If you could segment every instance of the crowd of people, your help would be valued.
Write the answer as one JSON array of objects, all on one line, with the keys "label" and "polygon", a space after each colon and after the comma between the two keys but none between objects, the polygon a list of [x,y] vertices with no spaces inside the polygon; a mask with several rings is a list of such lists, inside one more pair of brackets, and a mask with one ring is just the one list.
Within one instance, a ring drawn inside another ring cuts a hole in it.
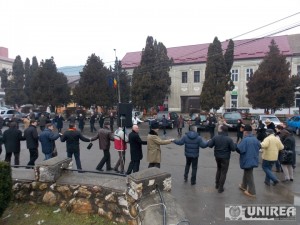
[{"label": "crowd of people", "polygon": [[[80,159],[80,141],[91,142],[98,140],[99,144],[99,149],[103,151],[103,156],[95,169],[102,172],[105,165],[107,171],[113,171],[126,175],[140,171],[140,162],[143,158],[142,145],[147,145],[147,157],[148,167],[161,167],[161,146],[173,143],[177,145],[184,145],[186,161],[183,178],[186,183],[189,179],[189,172],[191,167],[190,185],[196,185],[199,152],[199,148],[213,148],[217,169],[215,177],[215,187],[219,193],[224,192],[224,186],[230,162],[231,153],[236,151],[240,156],[240,167],[244,172],[239,188],[248,196],[255,197],[256,193],[253,175],[253,169],[258,166],[261,151],[262,163],[262,168],[265,173],[265,185],[277,185],[279,180],[272,171],[272,167],[276,165],[277,172],[283,172],[284,176],[283,182],[294,182],[293,171],[296,163],[295,140],[292,131],[285,127],[284,124],[275,126],[271,121],[266,120],[264,125],[260,120],[257,126],[252,122],[245,125],[242,120],[238,121],[236,142],[227,134],[230,126],[223,117],[216,119],[214,114],[210,113],[207,119],[207,123],[210,140],[205,140],[197,131],[197,127],[192,125],[186,134],[182,135],[182,129],[186,123],[180,114],[177,124],[179,136],[177,140],[173,139],[166,139],[164,130],[162,139],[159,135],[160,123],[155,120],[149,122],[150,131],[147,136],[147,140],[142,140],[139,135],[139,123],[144,123],[135,114],[132,119],[133,128],[129,131],[123,127],[118,127],[114,132],[114,116],[110,114],[109,119],[105,121],[105,116],[100,114],[99,119],[100,130],[96,131],[95,124],[96,118],[93,112],[90,119],[90,133],[97,133],[92,137],[88,137],[83,134],[85,119],[81,113],[77,119],[71,116],[68,120],[69,122],[68,129],[62,133],[64,118],[59,114],[51,121],[43,115],[37,120],[30,118],[24,118],[24,134],[19,130],[16,121],[11,121],[8,128],[3,134],[0,126],[1,142],[1,152],[3,143],[6,151],[5,161],[11,163],[12,153],[14,157],[14,166],[20,165],[20,151],[21,141],[26,141],[26,145],[29,152],[29,160],[26,168],[32,168],[39,155],[38,147],[40,141],[42,151],[45,156],[43,160],[48,160],[57,155],[55,141],[60,138],[60,142],[66,142],[67,157],[71,158],[74,156],[78,172],[82,172],[82,167]],[[112,141],[119,157],[115,167],[111,165],[110,147]],[[128,142],[130,150],[130,162],[126,171],[125,167],[125,154]],[[78,119],[78,130],[75,125]],[[38,133],[38,125],[40,130]]]}]

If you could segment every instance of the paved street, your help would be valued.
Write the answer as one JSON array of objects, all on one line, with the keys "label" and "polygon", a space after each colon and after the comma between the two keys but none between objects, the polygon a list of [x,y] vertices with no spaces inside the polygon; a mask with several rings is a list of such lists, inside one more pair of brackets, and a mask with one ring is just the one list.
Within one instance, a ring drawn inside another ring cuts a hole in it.
[{"label": "paved street", "polygon": [[[161,169],[172,174],[172,193],[177,199],[185,211],[192,225],[206,225],[215,224],[220,225],[225,224],[257,224],[257,221],[253,222],[225,222],[225,204],[294,204],[294,201],[298,201],[298,205],[300,205],[299,201],[300,195],[300,174],[299,155],[297,155],[297,167],[295,171],[294,182],[287,184],[281,183],[274,187],[265,186],[264,181],[264,173],[261,167],[254,169],[254,175],[257,194],[257,198],[253,199],[246,196],[239,190],[238,186],[241,181],[243,173],[239,166],[239,155],[233,152],[225,186],[225,193],[219,194],[214,187],[214,180],[216,169],[216,164],[214,158],[212,149],[201,149],[199,160],[197,178],[197,185],[191,186],[190,182],[184,183],[183,176],[185,160],[183,147],[171,144],[162,147],[162,158]],[[90,170],[95,170],[96,166],[104,154],[98,148],[98,142],[94,142],[94,145],[90,151],[86,149],[87,143],[81,142],[81,159],[83,169]],[[29,159],[29,154],[24,141],[22,142],[21,153],[21,164],[26,165]],[[261,224],[290,224],[288,225],[300,224],[300,212],[298,207],[297,222],[279,222],[265,221],[259,223]],[[148,123],[140,124],[140,135],[144,141],[149,130]],[[58,155],[62,157],[66,156],[65,145],[58,140],[56,143],[58,148]],[[146,146],[143,147],[144,157],[141,163],[140,169],[146,169],[148,165],[146,161]],[[167,130],[167,138],[176,138],[177,134],[177,129]],[[116,163],[118,155],[116,151],[111,147],[112,166]],[[89,127],[86,126],[84,135],[91,137],[95,134],[89,133]],[[40,150],[40,155],[37,161],[42,161],[44,157]],[[276,173],[279,179],[283,179],[283,173]],[[300,146],[300,138],[296,136],[297,146]],[[129,152],[127,152],[126,169],[128,165]],[[204,132],[202,135],[207,139],[209,134]],[[230,132],[230,135],[235,139],[235,132]],[[0,157],[3,161],[4,155],[3,152]],[[63,131],[68,127],[65,123]],[[99,126],[97,123],[96,127],[98,130]],[[76,168],[74,161],[74,169]]]}]

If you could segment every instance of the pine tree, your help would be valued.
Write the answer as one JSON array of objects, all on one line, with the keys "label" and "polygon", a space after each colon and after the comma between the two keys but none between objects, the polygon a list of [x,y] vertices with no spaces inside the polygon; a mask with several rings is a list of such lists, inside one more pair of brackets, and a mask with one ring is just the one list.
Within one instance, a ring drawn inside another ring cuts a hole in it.
[{"label": "pine tree", "polygon": [[33,73],[30,84],[30,94],[32,102],[35,104],[46,106],[50,105],[53,106],[58,106],[66,104],[70,102],[70,89],[68,85],[67,77],[62,73],[57,72],[57,68],[53,56],[51,59],[47,59],[44,61],[42,61],[40,67]]},{"label": "pine tree", "polygon": [[27,104],[28,103],[32,103],[30,99],[30,83],[31,79],[29,78],[31,78],[30,67],[30,60],[27,58],[26,57],[25,64],[25,85],[24,90],[28,100]]},{"label": "pine tree", "polygon": [[1,82],[1,88],[3,88],[7,87],[8,83],[8,73],[6,69],[2,69],[0,72]]},{"label": "pine tree", "polygon": [[270,109],[274,112],[278,109],[291,106],[294,105],[294,89],[290,75],[290,64],[286,60],[285,56],[281,54],[279,49],[274,40],[272,40],[269,47],[269,51],[266,55],[263,60],[260,64],[258,69],[252,76],[247,84],[247,97],[249,101],[253,108],[261,108],[266,110],[264,111],[269,111]]},{"label": "pine tree", "polygon": [[172,59],[169,59],[166,47],[161,43],[153,40],[154,37],[148,36],[146,41],[146,45],[144,50],[142,51],[142,55],[140,65],[136,68],[134,70],[132,77],[132,100],[135,106],[139,106],[143,108],[151,106],[163,105],[162,104],[165,98],[170,92],[171,79],[169,75],[170,68],[172,64]]},{"label": "pine tree", "polygon": [[12,72],[11,79],[8,79],[7,85],[5,87],[5,100],[6,104],[18,106],[27,102],[27,97],[24,90],[24,72],[25,74],[24,66],[23,62],[20,56],[17,56],[13,64],[13,68]]},{"label": "pine tree", "polygon": [[83,106],[88,107],[95,104],[101,106],[112,106],[114,102],[113,98],[114,99],[113,95],[116,96],[116,94],[111,94],[116,91],[111,87],[109,85],[109,76],[111,73],[104,65],[104,64],[100,58],[94,54],[89,56],[85,65],[82,72],[80,72],[80,78],[79,82],[74,89],[73,93],[74,101]]},{"label": "pine tree", "polygon": [[122,69],[121,61],[119,61],[119,66],[118,71],[120,71],[119,74],[120,90],[121,102],[124,103],[128,103],[130,99],[130,85],[128,77],[128,72]]},{"label": "pine tree", "polygon": [[207,60],[205,74],[205,79],[202,91],[200,95],[200,104],[202,109],[207,111],[211,109],[217,110],[223,105],[224,101],[225,92],[228,90],[232,90],[234,87],[230,77],[230,73],[231,67],[233,63],[233,43],[231,40],[229,43],[225,55],[225,59],[224,59],[222,47],[220,42],[216,36],[213,43],[209,45],[207,56]]}]

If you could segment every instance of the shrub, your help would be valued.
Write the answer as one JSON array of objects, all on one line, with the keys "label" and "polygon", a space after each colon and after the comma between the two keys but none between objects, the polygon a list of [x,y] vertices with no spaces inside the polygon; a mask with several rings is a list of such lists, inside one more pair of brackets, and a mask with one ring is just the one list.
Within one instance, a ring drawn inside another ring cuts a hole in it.
[{"label": "shrub", "polygon": [[0,161],[0,218],[8,206],[12,197],[13,193],[12,192],[12,174],[10,165],[6,162],[2,161]]}]

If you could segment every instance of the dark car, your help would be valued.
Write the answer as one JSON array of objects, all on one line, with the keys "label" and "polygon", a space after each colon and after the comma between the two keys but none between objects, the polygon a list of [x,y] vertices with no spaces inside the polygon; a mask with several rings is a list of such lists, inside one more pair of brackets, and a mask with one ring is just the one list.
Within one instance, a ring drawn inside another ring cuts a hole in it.
[{"label": "dark car", "polygon": [[165,115],[165,117],[167,120],[167,128],[173,129],[177,122],[179,116],[178,115],[176,112],[163,111],[159,111],[157,114],[156,119],[159,123],[161,127],[162,123],[163,115]]},{"label": "dark car", "polygon": [[[199,113],[193,113],[190,118],[191,122],[190,121],[190,126],[194,125],[195,126],[197,127],[197,131],[202,131],[200,130],[205,131],[207,128],[207,116],[204,114],[200,114],[199,116]],[[197,117],[200,117],[200,121],[198,123],[197,121]]]},{"label": "dark car", "polygon": [[237,127],[238,122],[237,122],[239,119],[242,120],[242,116],[241,113],[237,112],[225,112],[223,115],[223,116],[226,121],[226,123],[231,125],[232,127],[232,129],[236,129]]},{"label": "dark car", "polygon": [[[40,118],[41,114],[44,114],[49,120],[50,118],[50,113],[46,112],[33,112],[34,114],[35,120],[38,120]],[[30,116],[30,113],[29,113],[25,116]]]}]

